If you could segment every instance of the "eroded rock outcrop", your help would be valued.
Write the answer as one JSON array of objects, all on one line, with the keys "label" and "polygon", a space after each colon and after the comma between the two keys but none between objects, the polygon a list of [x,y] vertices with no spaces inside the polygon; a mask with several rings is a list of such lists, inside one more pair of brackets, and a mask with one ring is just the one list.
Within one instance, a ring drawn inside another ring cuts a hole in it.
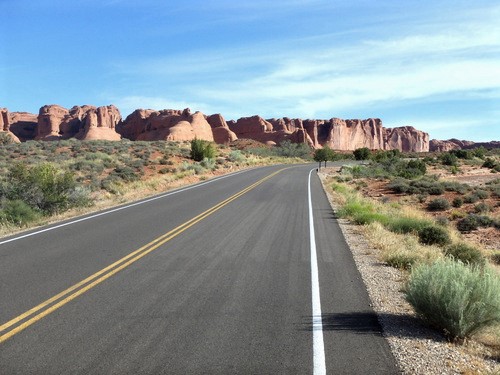
[{"label": "eroded rock outcrop", "polygon": [[213,137],[214,141],[218,144],[222,144],[226,145],[238,139],[235,133],[231,131],[227,123],[223,117],[219,114],[216,114],[206,117],[207,122],[209,123],[212,129]]},{"label": "eroded rock outcrop", "polygon": [[11,138],[12,142],[16,142],[16,143],[20,142],[19,138],[14,135],[10,130],[10,115],[8,109],[4,108],[0,108],[0,132],[5,134],[9,137]]},{"label": "eroded rock outcrop", "polygon": [[429,152],[429,137],[428,133],[420,131],[411,126],[402,126],[404,127],[389,128],[385,128],[385,149],[390,150],[395,149],[404,152]]},{"label": "eroded rock outcrop", "polygon": [[36,136],[38,120],[38,115],[36,114],[25,112],[10,112],[10,131],[18,137],[21,142],[24,142],[29,140],[33,140]]},{"label": "eroded rock outcrop", "polygon": [[37,140],[51,140],[75,138],[82,140],[93,140],[97,139],[106,140],[117,140],[121,139],[120,135],[116,132],[115,128],[122,118],[118,109],[112,105],[101,107],[96,107],[87,105],[81,106],[74,106],[69,110],[58,105],[46,105],[41,108],[38,115]]},{"label": "eroded rock outcrop", "polygon": [[[380,119],[352,120],[345,120],[334,118],[323,125],[330,127],[327,138],[325,143],[331,148],[335,150],[354,150],[358,148],[366,147],[370,149],[385,149],[384,130]],[[322,141],[321,137],[319,135],[319,141]]]},{"label": "eroded rock outcrop", "polygon": [[181,141],[189,141],[196,138],[201,140],[214,141],[212,129],[205,117],[201,112],[195,112],[193,115],[187,107],[184,111],[176,110],[163,110],[159,111],[138,109],[128,116],[118,128],[118,132],[125,138],[132,140],[143,140],[147,141],[158,140]]}]

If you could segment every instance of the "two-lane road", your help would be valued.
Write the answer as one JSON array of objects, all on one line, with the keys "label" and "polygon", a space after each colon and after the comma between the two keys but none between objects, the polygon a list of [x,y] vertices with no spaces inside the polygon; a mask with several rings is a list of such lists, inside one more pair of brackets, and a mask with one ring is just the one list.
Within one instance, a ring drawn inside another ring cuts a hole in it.
[{"label": "two-lane road", "polygon": [[310,374],[389,374],[398,372],[388,345],[382,335],[363,284],[315,172],[309,175],[312,165],[259,168],[189,187],[129,206],[34,231],[27,236],[0,239],[0,374]]}]

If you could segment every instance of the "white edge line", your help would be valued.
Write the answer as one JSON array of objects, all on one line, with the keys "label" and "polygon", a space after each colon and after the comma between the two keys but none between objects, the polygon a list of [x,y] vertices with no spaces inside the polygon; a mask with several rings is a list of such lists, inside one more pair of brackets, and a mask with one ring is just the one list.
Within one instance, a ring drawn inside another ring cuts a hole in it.
[{"label": "white edge line", "polygon": [[95,218],[143,204],[189,190],[200,187],[213,182],[218,181],[222,179],[234,176],[248,171],[250,170],[243,170],[209,180],[205,182],[200,183],[177,190],[163,194],[159,195],[137,202],[102,212],[64,223],[30,233],[18,236],[4,241],[0,241],[0,245],[36,235],[64,227]]},{"label": "white edge line", "polygon": [[311,261],[311,278],[312,300],[312,319],[313,341],[313,375],[321,375],[326,374],[326,369],[324,345],[322,316],[320,295],[318,266],[317,257],[314,226],[311,192],[311,172],[317,169],[313,169],[309,172],[308,187],[309,222]]}]

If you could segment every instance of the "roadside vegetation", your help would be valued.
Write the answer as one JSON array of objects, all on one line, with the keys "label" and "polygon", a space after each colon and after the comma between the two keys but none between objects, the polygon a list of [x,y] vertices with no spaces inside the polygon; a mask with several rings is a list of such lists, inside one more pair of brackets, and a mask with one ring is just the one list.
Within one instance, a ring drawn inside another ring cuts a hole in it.
[{"label": "roadside vegetation", "polygon": [[[401,269],[407,276],[404,294],[418,316],[446,334],[450,339],[458,341],[473,340],[487,343],[500,357],[500,278],[499,274],[500,220],[500,179],[495,178],[500,160],[499,151],[480,148],[475,150],[460,150],[421,157],[417,155],[405,155],[392,151],[372,151],[365,149],[355,150],[354,155],[357,160],[367,160],[363,165],[345,166],[329,177],[326,187],[330,192],[338,205],[337,215],[362,226],[367,237],[380,251],[381,260],[390,266]],[[460,175],[466,170],[476,171],[493,174],[485,183],[464,183],[457,179],[443,177]]]},{"label": "roadside vegetation", "polygon": [[256,142],[237,142],[230,147],[223,147],[207,141],[177,142],[158,141],[152,142],[123,140],[118,142],[65,140],[61,141],[32,141],[16,144],[6,139],[0,146],[0,234],[6,234],[20,229],[43,224],[50,221],[158,193],[189,183],[205,180],[211,177],[249,167],[270,164],[312,161],[312,150],[305,145],[298,145],[286,141],[272,148]]}]

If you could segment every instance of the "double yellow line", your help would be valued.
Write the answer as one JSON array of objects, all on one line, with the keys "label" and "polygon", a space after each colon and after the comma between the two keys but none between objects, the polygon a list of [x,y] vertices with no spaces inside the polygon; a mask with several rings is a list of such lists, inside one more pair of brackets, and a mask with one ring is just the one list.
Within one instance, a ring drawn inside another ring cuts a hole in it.
[{"label": "double yellow line", "polygon": [[76,298],[137,261],[158,248],[170,240],[217,211],[231,202],[237,199],[248,192],[285,169],[284,168],[269,175],[251,185],[186,222],[152,241],[110,265],[38,305],[0,326],[0,344],[17,334]]}]

